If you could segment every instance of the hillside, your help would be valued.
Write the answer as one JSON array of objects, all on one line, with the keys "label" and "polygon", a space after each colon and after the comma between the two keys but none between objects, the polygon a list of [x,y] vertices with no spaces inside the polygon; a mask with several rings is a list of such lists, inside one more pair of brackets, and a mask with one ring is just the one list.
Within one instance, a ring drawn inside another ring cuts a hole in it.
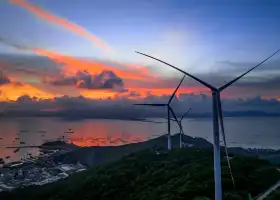
[{"label": "hillside", "polygon": [[[55,157],[55,162],[60,162],[64,163],[73,164],[77,163],[78,160],[82,165],[92,166],[98,164],[102,164],[118,160],[124,156],[129,154],[135,152],[146,149],[166,149],[167,143],[167,138],[165,135],[156,138],[141,142],[128,144],[117,146],[99,146],[85,147],[79,148],[66,154]],[[206,140],[202,138],[196,138],[184,135],[184,141],[196,148],[203,148],[212,149],[212,144]],[[172,148],[179,148],[179,134],[172,135]]]},{"label": "hillside", "polygon": [[[166,153],[165,151],[145,150],[124,157],[118,161],[101,166],[92,167],[90,170],[75,174],[67,179],[51,184],[39,187],[30,187],[23,189],[17,189],[10,193],[0,193],[0,200],[31,200],[35,199],[46,200],[87,200],[91,199],[106,200],[123,200],[162,199],[167,200],[192,199],[197,196],[204,196],[213,199],[214,191],[212,152],[207,150],[202,150],[191,148],[179,149]],[[224,200],[236,200],[247,199],[249,193],[255,196],[263,191],[280,179],[280,175],[275,166],[271,165],[268,161],[250,157],[235,157],[231,160],[237,188],[235,191],[228,173],[228,169],[225,160],[222,161],[222,175],[224,194]]]},{"label": "hillside", "polygon": [[[98,164],[102,164],[118,160],[124,156],[129,154],[135,152],[146,149],[166,149],[167,145],[167,140],[166,136],[162,136],[142,142],[140,142],[117,146],[101,146],[83,147],[75,149],[73,146],[74,150],[68,153],[55,157],[53,161],[69,164],[75,164],[79,161],[82,165],[91,166]],[[231,156],[240,156],[257,157],[268,160],[274,164],[280,164],[280,150],[262,149],[246,149],[238,147],[231,147],[227,149]],[[184,135],[183,139],[187,145],[196,148],[203,149],[212,150],[213,147],[211,143],[206,140],[202,138],[197,137],[193,137],[186,135]],[[172,148],[179,148],[179,134],[174,134],[176,135],[172,135]],[[222,145],[221,147],[221,151],[225,151]],[[70,145],[71,149],[73,147]]]}]

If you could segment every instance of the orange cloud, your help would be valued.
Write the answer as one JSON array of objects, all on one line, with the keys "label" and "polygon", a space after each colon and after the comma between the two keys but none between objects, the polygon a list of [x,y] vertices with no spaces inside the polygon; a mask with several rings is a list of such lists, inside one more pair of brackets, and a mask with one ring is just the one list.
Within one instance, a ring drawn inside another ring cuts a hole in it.
[{"label": "orange cloud", "polygon": [[86,60],[64,55],[53,51],[49,51],[42,49],[36,48],[31,49],[36,53],[40,55],[45,56],[58,63],[62,65],[65,75],[72,75],[79,71],[87,70],[89,73],[94,74],[99,73],[104,70],[109,70],[113,71],[116,75],[124,79],[129,79],[144,80],[148,81],[152,79],[151,78],[146,76],[144,76],[138,73],[138,71],[128,70],[122,70],[112,66],[110,66],[100,62]]},{"label": "orange cloud", "polygon": [[[149,87],[138,87],[137,81],[135,82],[127,82],[126,89],[127,87],[129,91],[120,93],[109,90],[102,89],[96,90],[81,89],[77,89],[78,95],[81,95],[87,98],[99,99],[100,98],[109,98],[126,97],[131,99],[136,98],[143,98],[150,94],[157,96],[166,95],[171,95],[175,88],[152,88],[154,87],[153,83],[161,81],[159,77],[157,78],[151,78],[148,70],[137,65],[131,64],[128,65],[134,69],[120,69],[116,67],[100,62],[88,60],[81,59],[69,56],[53,51],[37,48],[23,47],[12,43],[2,39],[2,43],[3,42],[8,45],[21,50],[26,50],[34,52],[39,55],[47,57],[55,62],[61,66],[63,71],[63,75],[67,76],[71,76],[76,74],[76,72],[86,70],[92,74],[97,74],[104,70],[109,70],[114,72],[118,76],[124,79],[135,80],[152,83]],[[61,94],[56,94],[44,92],[32,86],[24,84],[24,86],[15,88],[10,85],[6,87],[12,87],[8,89],[4,89],[7,99],[12,100],[16,100],[19,96],[24,95],[35,96],[39,98],[52,98],[60,95]],[[188,87],[180,88],[177,94],[184,93],[198,93],[204,91],[204,89],[197,87]],[[134,97],[130,96],[130,92],[136,92],[138,95]],[[12,76],[12,82],[18,81]],[[139,70],[142,70],[142,73],[139,73]],[[48,77],[51,79],[53,77]]]},{"label": "orange cloud", "polygon": [[58,95],[57,94],[53,94],[46,92],[43,91],[33,86],[25,84],[18,85],[16,84],[6,84],[8,85],[3,85],[0,87],[1,93],[0,97],[0,101],[12,100],[14,101],[18,99],[18,97],[25,95],[27,95],[31,97],[36,97],[42,99],[51,99]]},{"label": "orange cloud", "polygon": [[102,41],[97,37],[88,32],[87,30],[81,27],[80,26],[70,22],[67,20],[60,17],[54,15],[48,12],[37,6],[31,4],[24,0],[11,0],[9,1],[13,3],[24,8],[39,17],[49,22],[51,22],[60,26],[75,33],[79,35],[81,35],[87,38],[91,41],[96,45],[105,51],[107,51],[111,52],[113,50],[103,41]]},{"label": "orange cloud", "polygon": [[113,91],[102,89],[96,90],[80,89],[79,91],[80,95],[81,95],[87,98],[96,99],[106,99],[110,98],[114,99],[117,94],[118,93]]},{"label": "orange cloud", "polygon": [[[111,53],[115,51],[110,47],[103,41],[102,41],[92,34],[87,31],[86,29],[67,20],[53,14],[33,4],[28,3],[26,0],[10,0],[10,2],[22,7],[39,17],[49,22],[53,23],[81,36],[86,38],[93,42],[93,44],[98,46],[100,48],[107,53]],[[158,77],[146,68],[142,66],[129,64],[121,63],[114,61],[112,62],[116,64],[124,66],[128,69],[130,69],[134,68],[134,70],[143,75],[149,75],[147,76]]]}]

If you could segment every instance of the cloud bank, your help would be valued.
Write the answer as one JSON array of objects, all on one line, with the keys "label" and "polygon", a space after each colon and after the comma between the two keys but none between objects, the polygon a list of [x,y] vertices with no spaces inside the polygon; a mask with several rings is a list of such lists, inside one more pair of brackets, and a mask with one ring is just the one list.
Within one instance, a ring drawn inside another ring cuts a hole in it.
[{"label": "cloud bank", "polygon": [[[55,116],[73,119],[94,118],[112,118],[127,119],[149,117],[166,117],[166,109],[140,106],[136,106],[132,104],[143,102],[146,103],[166,103],[170,97],[166,96],[151,96],[141,100],[134,100],[126,98],[120,98],[116,100],[106,99],[100,100],[84,98],[85,97],[71,97],[65,96],[53,99],[41,100],[34,97],[24,96],[19,97],[15,102],[2,102],[2,111],[0,116],[5,117],[11,117],[22,116],[26,117],[33,116]],[[246,99],[223,99],[222,104],[225,116],[280,116],[280,102],[275,99],[263,99],[257,96],[257,97]],[[193,117],[210,117],[212,112],[212,98],[203,94],[181,94],[179,98],[175,98],[172,104],[172,106],[178,116],[182,115],[191,107],[193,112],[188,116]]]},{"label": "cloud bank", "polygon": [[[50,98],[59,97],[66,95],[75,97],[82,96],[89,98],[109,98],[114,99],[118,97],[140,98],[144,98],[150,95],[159,96],[170,95],[180,80],[182,75],[176,71],[174,77],[153,77],[143,76],[139,73],[124,70],[125,74],[116,69],[122,66],[108,68],[99,66],[109,66],[113,64],[108,61],[94,61],[87,59],[71,57],[63,58],[59,57],[62,61],[66,60],[66,64],[50,58],[41,56],[5,55],[0,55],[0,69],[5,75],[3,82],[6,86],[2,87],[2,91],[6,91],[6,99],[15,100],[19,97],[24,95],[33,96],[40,98]],[[223,98],[251,98],[257,96],[264,98],[272,98],[279,99],[280,81],[280,73],[278,71],[268,75],[263,69],[255,72],[243,78],[222,93]],[[215,86],[219,87],[234,78],[233,74],[239,74],[249,68],[252,63],[244,63],[248,68],[244,67],[242,69],[238,68],[235,70],[227,72],[220,70],[219,73],[195,74],[196,76]],[[209,91],[200,84],[190,78],[186,77],[181,87],[178,92],[178,95],[182,93],[195,94],[204,93],[209,95]],[[272,66],[268,63],[264,66],[260,66],[259,69],[265,68],[276,70],[278,60],[271,62]],[[10,83],[19,83],[18,87],[10,87]],[[154,69],[160,70],[160,67],[154,66]]]}]

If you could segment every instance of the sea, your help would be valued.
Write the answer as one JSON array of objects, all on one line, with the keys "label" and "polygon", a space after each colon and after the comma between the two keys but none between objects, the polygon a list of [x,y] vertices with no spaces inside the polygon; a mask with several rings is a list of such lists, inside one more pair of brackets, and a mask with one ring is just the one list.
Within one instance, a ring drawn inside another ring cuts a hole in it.
[{"label": "sea", "polygon": [[[41,118],[4,118],[0,119],[0,158],[2,158],[7,162],[18,161],[27,157],[31,154],[35,156],[39,155],[38,148],[22,148],[17,152],[12,148],[6,147],[29,146],[37,146],[45,142],[60,139],[81,146],[106,146],[119,145],[138,142],[148,140],[163,135],[167,133],[167,124],[165,119],[156,118],[148,119],[147,122],[141,121],[101,119],[68,120],[60,118]],[[234,118],[225,118],[224,121],[228,146],[234,147],[255,148],[261,148],[280,149],[280,117],[237,117]],[[213,141],[212,126],[212,118],[202,119],[192,119],[188,118],[183,120],[184,134],[195,137],[201,137],[211,142]],[[171,122],[171,130],[172,134],[180,132],[177,124]]]}]

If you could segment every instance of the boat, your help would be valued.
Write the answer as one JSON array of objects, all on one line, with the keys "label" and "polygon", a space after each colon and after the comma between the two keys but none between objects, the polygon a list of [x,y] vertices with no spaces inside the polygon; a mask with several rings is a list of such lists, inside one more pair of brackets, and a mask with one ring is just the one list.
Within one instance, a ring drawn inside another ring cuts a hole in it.
[{"label": "boat", "polygon": [[21,143],[20,141],[20,144],[24,144],[26,143],[22,141]]}]

